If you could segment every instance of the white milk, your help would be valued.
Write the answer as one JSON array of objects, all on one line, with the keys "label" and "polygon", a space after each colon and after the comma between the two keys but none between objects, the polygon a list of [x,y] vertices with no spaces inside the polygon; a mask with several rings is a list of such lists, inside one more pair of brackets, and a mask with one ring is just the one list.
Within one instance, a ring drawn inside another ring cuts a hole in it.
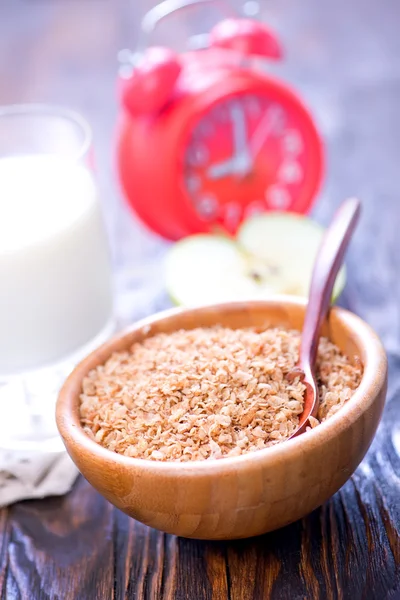
[{"label": "white milk", "polygon": [[61,360],[92,340],[110,322],[112,310],[111,274],[107,243],[94,182],[89,171],[83,166],[69,159],[50,155],[31,155],[0,158],[0,376],[38,368]]}]

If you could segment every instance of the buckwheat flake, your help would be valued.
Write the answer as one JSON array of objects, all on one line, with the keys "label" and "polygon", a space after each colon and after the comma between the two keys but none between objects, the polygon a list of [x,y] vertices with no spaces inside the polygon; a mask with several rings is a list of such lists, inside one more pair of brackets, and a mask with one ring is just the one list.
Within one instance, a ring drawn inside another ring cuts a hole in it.
[{"label": "buckwheat flake", "polygon": [[[81,422],[87,434],[104,447],[126,456],[159,461],[193,461],[237,456],[262,449],[285,440],[296,430],[303,407],[305,387],[297,376],[293,379],[286,377],[297,363],[300,337],[299,331],[273,328],[262,331],[251,329],[232,329],[216,326],[156,335],[133,345],[129,352],[114,353],[105,364],[90,372],[83,382],[80,409]],[[317,370],[320,400],[319,418],[310,418],[310,429],[333,415],[348,401],[363,377],[360,359],[350,360],[327,338],[322,338],[319,347]]]}]

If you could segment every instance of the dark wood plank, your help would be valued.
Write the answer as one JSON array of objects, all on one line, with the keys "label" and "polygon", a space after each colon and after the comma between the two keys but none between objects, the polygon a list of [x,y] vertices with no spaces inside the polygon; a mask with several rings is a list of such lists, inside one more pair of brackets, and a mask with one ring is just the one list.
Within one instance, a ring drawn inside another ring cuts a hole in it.
[{"label": "dark wood plank", "polygon": [[22,503],[13,507],[11,518],[11,533],[8,545],[8,562],[5,580],[5,598],[12,597],[17,588],[20,598],[88,598],[88,591],[96,598],[111,598],[114,585],[114,531],[113,508],[105,501],[94,493],[86,482],[80,480],[72,493],[64,498],[49,499],[44,507],[40,501]]},{"label": "dark wood plank", "polygon": [[[397,159],[400,155],[400,125],[398,103],[400,96],[400,7],[396,0],[359,0],[322,3],[317,0],[283,0],[278,3],[263,3],[264,17],[280,31],[288,51],[286,63],[273,69],[296,85],[313,108],[328,144],[328,176],[313,214],[325,224],[344,195],[357,194],[364,200],[364,212],[358,234],[349,253],[349,282],[341,302],[371,323],[381,335],[389,352],[390,376],[388,399],[382,424],[367,457],[352,478],[329,502],[298,523],[259,538],[228,543],[199,542],[175,538],[150,529],[126,517],[106,502],[81,478],[67,497],[20,503],[0,512],[0,597],[5,600],[187,599],[191,600],[314,599],[385,600],[400,599],[400,209]],[[71,105],[85,114],[94,127],[98,172],[116,265],[130,267],[163,252],[164,243],[146,234],[118,203],[118,189],[112,177],[110,144],[117,107],[115,97],[116,52],[136,39],[138,14],[151,4],[103,0],[0,0],[0,103],[41,100]],[[135,296],[125,315],[127,319],[139,317],[150,309],[147,301]],[[153,309],[165,305],[162,289],[155,287]],[[145,275],[134,267],[130,275],[133,281],[145,281]]]}]

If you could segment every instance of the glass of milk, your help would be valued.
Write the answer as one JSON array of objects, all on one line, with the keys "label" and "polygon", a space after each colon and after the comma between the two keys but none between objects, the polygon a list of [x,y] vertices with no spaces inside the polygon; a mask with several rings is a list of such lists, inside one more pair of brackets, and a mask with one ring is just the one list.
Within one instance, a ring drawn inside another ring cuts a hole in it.
[{"label": "glass of milk", "polygon": [[110,255],[96,185],[91,168],[91,132],[87,123],[78,115],[67,110],[41,105],[16,105],[0,108],[0,448],[47,451],[60,448],[60,443],[54,420],[55,399],[62,382],[79,359],[109,336],[113,329],[113,310]]}]

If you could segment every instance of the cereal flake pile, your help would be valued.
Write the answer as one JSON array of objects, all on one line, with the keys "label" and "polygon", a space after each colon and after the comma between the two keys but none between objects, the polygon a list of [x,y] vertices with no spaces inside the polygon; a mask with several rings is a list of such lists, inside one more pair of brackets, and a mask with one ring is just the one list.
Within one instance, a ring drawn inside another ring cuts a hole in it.
[{"label": "cereal flake pile", "polygon": [[[251,329],[232,329],[217,326],[156,335],[133,345],[130,352],[115,353],[105,364],[90,372],[83,382],[80,410],[81,422],[87,434],[104,447],[127,456],[162,461],[190,461],[236,456],[264,448],[287,439],[296,428],[303,408],[304,386],[298,378],[290,382],[287,375],[297,362],[300,336],[298,331],[273,328],[262,331]],[[321,403],[317,419],[312,420],[313,427],[332,415],[350,398],[361,379],[362,367],[359,361],[352,363],[327,338],[322,338],[319,345],[318,374]]]}]

